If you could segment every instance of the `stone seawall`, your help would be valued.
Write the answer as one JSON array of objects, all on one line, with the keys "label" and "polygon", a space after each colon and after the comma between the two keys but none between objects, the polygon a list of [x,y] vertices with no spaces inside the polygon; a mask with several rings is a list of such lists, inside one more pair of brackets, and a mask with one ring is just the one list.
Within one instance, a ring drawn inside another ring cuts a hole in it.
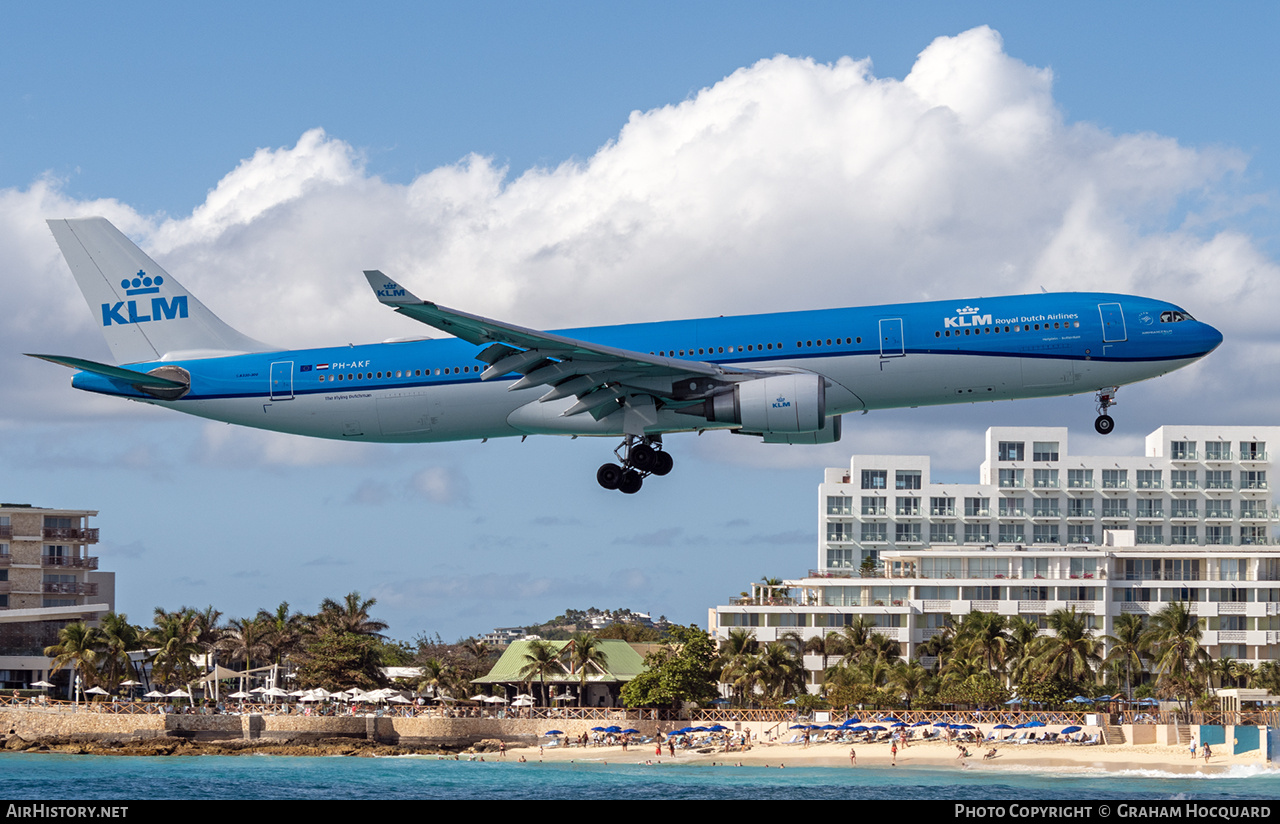
[{"label": "stone seawall", "polygon": [[170,736],[205,741],[232,740],[293,740],[302,741],[341,738],[351,738],[406,746],[465,747],[487,739],[499,739],[515,744],[535,745],[553,728],[573,738],[594,728],[614,725],[636,729],[645,735],[672,728],[672,723],[621,719],[606,721],[525,719],[268,715],[101,714],[94,712],[70,712],[30,708],[0,708],[0,733],[29,740],[64,738],[80,741]]}]

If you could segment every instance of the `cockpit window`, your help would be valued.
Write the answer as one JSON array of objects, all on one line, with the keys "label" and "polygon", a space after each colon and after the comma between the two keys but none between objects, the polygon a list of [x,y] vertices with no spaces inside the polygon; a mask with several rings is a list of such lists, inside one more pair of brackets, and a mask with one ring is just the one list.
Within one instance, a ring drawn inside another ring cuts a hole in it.
[{"label": "cockpit window", "polygon": [[1161,313],[1160,322],[1164,323],[1181,322],[1195,319],[1190,314],[1184,311],[1165,311]]}]

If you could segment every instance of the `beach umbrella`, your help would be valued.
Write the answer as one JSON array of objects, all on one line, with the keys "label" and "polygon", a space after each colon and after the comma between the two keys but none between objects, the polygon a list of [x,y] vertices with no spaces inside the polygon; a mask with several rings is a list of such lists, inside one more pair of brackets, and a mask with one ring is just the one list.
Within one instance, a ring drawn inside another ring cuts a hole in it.
[{"label": "beach umbrella", "polygon": [[544,735],[549,736],[562,735],[566,734],[562,731],[558,730],[551,730],[544,733]]},{"label": "beach umbrella", "polygon": [[995,725],[994,729],[1013,729],[1010,725],[1002,723],[1002,724]]},{"label": "beach umbrella", "polygon": [[1094,700],[1080,695],[1078,695],[1068,700],[1069,702],[1076,703],[1094,703]]},{"label": "beach umbrella", "polygon": [[[633,728],[629,728],[622,731],[625,734],[638,734],[641,732],[638,730]],[[721,728],[724,729],[726,728]]]},{"label": "beach umbrella", "polygon": [[928,726],[929,722],[925,721],[921,721],[915,723],[911,725],[913,727]]},{"label": "beach umbrella", "polygon": [[108,695],[109,693],[101,687],[95,686],[83,691],[87,694]]},{"label": "beach umbrella", "polygon": [[[53,684],[43,680],[31,684],[32,687],[40,688],[44,689],[51,688],[54,686]],[[136,684],[138,682],[132,682]]]},{"label": "beach umbrella", "polygon": [[1073,733],[1078,732],[1083,728],[1079,726],[1074,725],[1063,728],[1061,731],[1062,734],[1069,734]]}]

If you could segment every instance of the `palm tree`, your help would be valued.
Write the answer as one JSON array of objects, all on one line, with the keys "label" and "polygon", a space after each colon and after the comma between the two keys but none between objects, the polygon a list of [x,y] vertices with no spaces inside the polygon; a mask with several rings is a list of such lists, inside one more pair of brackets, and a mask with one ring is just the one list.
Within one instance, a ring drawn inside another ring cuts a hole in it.
[{"label": "palm tree", "polygon": [[252,669],[254,659],[261,659],[269,655],[271,649],[267,642],[270,629],[269,625],[259,617],[253,618],[233,619],[224,632],[216,648],[226,652],[233,660],[244,660],[244,672]]},{"label": "palm tree", "polygon": [[985,661],[988,670],[992,675],[999,676],[1004,675],[1009,656],[1014,645],[1012,638],[1007,634],[1008,624],[1006,617],[996,613],[975,611],[966,615],[962,621],[956,636],[956,649],[959,654],[980,657]]},{"label": "palm tree", "polygon": [[1047,622],[1054,635],[1042,638],[1037,644],[1036,665],[1052,676],[1061,677],[1074,682],[1092,681],[1095,677],[1094,667],[1101,662],[1100,642],[1087,627],[1085,618],[1072,609],[1058,609],[1049,614]]},{"label": "palm tree", "polygon": [[928,671],[916,659],[909,662],[899,662],[894,666],[889,678],[889,684],[904,698],[906,710],[910,710],[913,698],[927,690],[932,679]]},{"label": "palm tree", "polygon": [[383,638],[382,632],[389,627],[387,623],[370,618],[369,611],[377,603],[375,598],[362,599],[359,592],[352,592],[345,596],[341,603],[327,598],[321,604],[320,613],[315,617],[318,627],[344,634],[348,633],[379,638]]},{"label": "palm tree", "polygon": [[261,609],[257,617],[259,622],[263,623],[266,629],[263,642],[267,649],[266,654],[277,667],[282,664],[285,658],[299,650],[306,632],[307,617],[300,613],[290,612],[288,602],[281,602],[273,613]]},{"label": "palm tree", "polygon": [[55,672],[67,666],[71,666],[73,673],[79,674],[84,688],[92,687],[96,681],[100,642],[98,631],[80,620],[66,625],[58,631],[58,644],[45,647],[44,655],[52,659],[53,665],[50,672]]},{"label": "palm tree", "polygon": [[741,706],[743,697],[751,694],[755,683],[748,683],[749,679],[739,683],[748,669],[748,662],[755,653],[758,645],[753,631],[745,628],[735,628],[730,630],[720,650],[718,660],[720,672],[719,678],[723,682],[732,684],[734,688],[735,703]]},{"label": "palm tree", "polygon": [[805,671],[802,662],[790,645],[779,641],[767,643],[756,657],[755,668],[758,673],[759,682],[767,697],[779,703],[786,698],[805,690]]},{"label": "palm tree", "polygon": [[593,668],[602,673],[606,672],[607,656],[600,644],[600,639],[592,633],[581,633],[574,636],[562,651],[569,663],[569,673],[579,675],[579,707],[583,706],[589,672]]},{"label": "palm tree", "polygon": [[98,631],[98,640],[101,652],[100,665],[105,688],[114,692],[125,679],[136,674],[129,653],[141,647],[141,634],[137,628],[128,622],[127,615],[110,612],[102,617]]},{"label": "palm tree", "polygon": [[145,644],[154,649],[150,659],[153,665],[152,672],[166,688],[174,682],[188,683],[196,677],[194,659],[203,652],[198,640],[200,633],[197,616],[194,612],[187,610],[169,613],[158,607],[155,611],[155,626],[144,633]]},{"label": "palm tree", "polygon": [[1125,675],[1125,689],[1127,698],[1132,701],[1132,677],[1135,670],[1139,672],[1144,671],[1147,657],[1144,637],[1146,630],[1142,617],[1135,613],[1123,613],[1113,622],[1114,635],[1103,636],[1109,650],[1104,661],[1107,665],[1122,669]]},{"label": "palm tree", "polygon": [[1187,605],[1181,602],[1170,602],[1152,618],[1152,625],[1145,636],[1145,643],[1154,656],[1154,667],[1159,682],[1168,681],[1164,691],[1178,695],[1184,702],[1184,708],[1189,708],[1189,702],[1195,690],[1196,668],[1209,661],[1209,656],[1200,643],[1202,636],[1201,621],[1193,615]]},{"label": "palm tree", "polygon": [[559,652],[554,645],[539,638],[529,642],[523,656],[524,664],[519,672],[519,676],[527,684],[531,682],[534,677],[538,678],[542,687],[544,705],[550,705],[546,690],[545,678],[547,674],[555,674],[563,670],[559,660]]}]

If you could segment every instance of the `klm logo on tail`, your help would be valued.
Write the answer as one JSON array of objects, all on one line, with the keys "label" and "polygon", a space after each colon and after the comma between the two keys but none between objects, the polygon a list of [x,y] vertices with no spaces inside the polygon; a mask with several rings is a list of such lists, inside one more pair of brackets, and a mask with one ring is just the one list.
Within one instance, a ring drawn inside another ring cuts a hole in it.
[{"label": "klm logo on tail", "polygon": [[394,282],[388,282],[381,287],[375,289],[376,294],[379,298],[386,297],[406,297],[406,290]]},{"label": "klm logo on tail", "polygon": [[[139,302],[143,304],[145,312],[145,301],[132,300],[101,304],[103,326],[134,324],[169,319],[188,318],[188,306],[187,295],[178,295],[169,300],[159,296],[151,298],[149,310],[151,314],[139,314]],[[162,276],[150,277],[140,270],[132,279],[128,278],[121,279],[121,287],[125,289],[126,295],[133,296],[158,293],[164,280]]]}]

